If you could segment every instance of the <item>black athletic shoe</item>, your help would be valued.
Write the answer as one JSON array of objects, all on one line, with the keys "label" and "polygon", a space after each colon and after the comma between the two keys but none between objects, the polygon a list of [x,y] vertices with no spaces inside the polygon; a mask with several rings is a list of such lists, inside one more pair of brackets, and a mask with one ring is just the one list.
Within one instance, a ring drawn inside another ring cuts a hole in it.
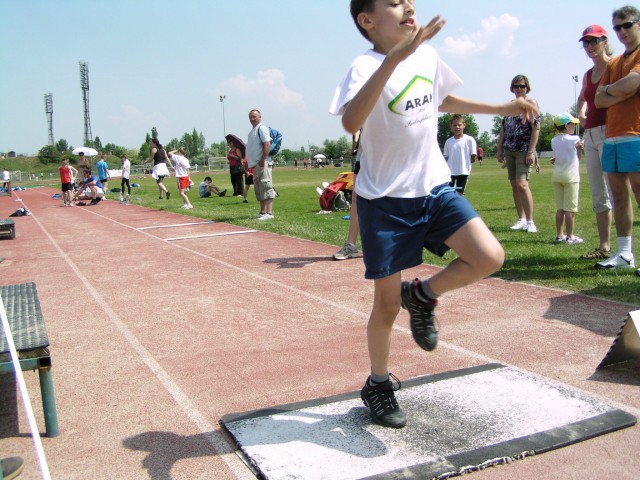
[{"label": "black athletic shoe", "polygon": [[431,300],[426,303],[419,300],[415,294],[415,289],[419,287],[421,281],[417,278],[410,282],[402,282],[401,289],[401,306],[408,311],[410,315],[410,325],[413,337],[416,343],[424,350],[431,351],[436,348],[438,340],[438,332],[434,310],[438,303],[438,300]]},{"label": "black athletic shoe", "polygon": [[102,197],[96,197],[94,200],[93,198],[89,204],[90,205],[95,205],[99,203],[102,199]]},{"label": "black athletic shoe", "polygon": [[168,190],[166,193],[166,199],[169,200],[170,198],[170,193]]},{"label": "black athletic shoe", "polygon": [[[390,379],[381,384],[372,384],[369,376],[361,392],[361,397],[365,406],[369,407],[372,420],[377,424],[385,427],[398,428],[403,428],[406,424],[406,415],[397,403],[394,392],[401,389],[401,383],[394,375],[390,374]],[[392,384],[391,377],[397,382],[396,387]]]}]

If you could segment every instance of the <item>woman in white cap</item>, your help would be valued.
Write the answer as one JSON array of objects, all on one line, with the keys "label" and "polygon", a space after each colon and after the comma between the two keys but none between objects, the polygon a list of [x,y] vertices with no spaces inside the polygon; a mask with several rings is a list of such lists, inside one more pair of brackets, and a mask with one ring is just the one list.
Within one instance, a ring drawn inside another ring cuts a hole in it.
[{"label": "woman in white cap", "polygon": [[591,193],[593,210],[595,212],[599,238],[599,245],[593,250],[579,257],[580,259],[601,261],[610,257],[610,233],[612,221],[612,203],[606,176],[602,171],[601,160],[605,129],[606,109],[599,109],[595,107],[594,100],[596,90],[612,54],[607,38],[607,32],[602,26],[594,24],[587,27],[583,32],[579,40],[582,44],[586,54],[593,62],[594,66],[584,74],[580,93],[577,104],[577,112],[580,123],[584,129],[584,148],[587,171]]}]

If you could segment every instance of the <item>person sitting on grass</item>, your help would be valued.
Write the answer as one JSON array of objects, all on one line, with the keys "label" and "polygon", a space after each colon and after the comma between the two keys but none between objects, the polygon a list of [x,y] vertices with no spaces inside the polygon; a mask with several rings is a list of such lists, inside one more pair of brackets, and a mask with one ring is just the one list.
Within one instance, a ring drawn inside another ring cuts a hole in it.
[{"label": "person sitting on grass", "polygon": [[200,184],[198,188],[200,197],[203,198],[211,197],[212,195],[216,195],[222,197],[226,195],[227,190],[222,190],[218,187],[212,183],[212,178],[207,176]]},{"label": "person sitting on grass", "polygon": [[[82,200],[90,200],[89,205],[95,205],[103,199],[104,195],[103,187],[98,177],[91,174],[91,170],[86,169],[82,171],[83,176],[83,180],[80,184],[80,186],[75,195],[75,201]],[[78,203],[76,204],[80,205],[82,204]]]}]

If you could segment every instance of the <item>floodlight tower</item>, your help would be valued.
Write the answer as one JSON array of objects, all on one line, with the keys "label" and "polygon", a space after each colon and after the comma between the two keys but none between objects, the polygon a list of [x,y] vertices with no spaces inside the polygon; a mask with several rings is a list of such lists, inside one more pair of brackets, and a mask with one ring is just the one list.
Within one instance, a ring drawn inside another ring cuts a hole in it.
[{"label": "floodlight tower", "polygon": [[89,107],[89,80],[88,63],[80,61],[79,63],[80,69],[80,79],[83,96],[84,114],[84,141],[85,145],[91,145],[93,141],[90,122]]},{"label": "floodlight tower", "polygon": [[44,94],[45,106],[45,112],[47,117],[48,129],[48,144],[53,146],[55,142],[54,139],[52,125],[53,108],[52,93]]}]

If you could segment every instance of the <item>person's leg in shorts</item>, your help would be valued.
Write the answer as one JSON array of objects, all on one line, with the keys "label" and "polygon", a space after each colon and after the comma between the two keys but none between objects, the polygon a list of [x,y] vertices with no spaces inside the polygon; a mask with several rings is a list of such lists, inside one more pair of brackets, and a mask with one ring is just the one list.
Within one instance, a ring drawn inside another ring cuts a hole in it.
[{"label": "person's leg in shorts", "polygon": [[617,238],[618,243],[616,253],[607,260],[596,263],[596,268],[606,269],[617,268],[634,268],[635,262],[632,247],[633,207],[631,199],[631,183],[640,183],[640,137],[632,136],[605,140],[603,149],[602,162],[603,170],[607,173],[615,206],[614,215]]},{"label": "person's leg in shorts", "polygon": [[[432,312],[438,296],[448,291],[468,285],[495,272],[502,264],[504,257],[502,247],[465,199],[446,185],[447,191],[438,195],[420,199],[380,199],[376,200],[358,199],[358,213],[366,271],[364,276],[374,279],[374,301],[367,328],[367,337],[371,367],[371,375],[364,390],[375,388],[376,383],[381,383],[389,376],[388,365],[390,349],[391,331],[401,305],[405,300],[401,292],[404,286],[401,281],[401,271],[422,263],[422,246],[441,256],[450,248],[459,255],[444,269],[428,280],[421,282],[417,279],[412,284],[412,295],[426,296]],[[406,421],[400,408],[390,412],[387,418],[378,421],[385,426],[402,427]],[[388,242],[392,236],[397,242]],[[423,208],[417,208],[420,203]]]},{"label": "person's leg in shorts", "polygon": [[610,197],[607,175],[602,171],[601,159],[604,139],[604,125],[586,130],[584,136],[584,147],[585,161],[590,188],[593,210],[596,216],[596,222],[600,244],[592,251],[582,255],[579,259],[590,260],[601,260],[609,257],[611,248],[611,234],[612,212],[613,206]]},{"label": "person's leg in shorts", "polygon": [[529,178],[532,166],[525,163],[526,152],[514,152],[507,150],[505,153],[505,158],[515,206],[518,216],[518,222],[514,227],[525,222],[521,228],[511,228],[525,230],[531,233],[537,232],[533,219],[533,200],[529,185]]},{"label": "person's leg in shorts", "polygon": [[565,183],[553,181],[552,184],[556,209],[555,213],[556,233],[556,241],[560,242],[565,241],[568,237],[564,234],[565,222],[565,213],[563,209],[565,190]]},{"label": "person's leg in shorts", "polygon": [[266,164],[264,168],[257,165],[254,169],[254,187],[257,200],[260,202],[260,213],[273,217],[273,201],[276,195],[272,182],[271,169],[270,170]]}]

